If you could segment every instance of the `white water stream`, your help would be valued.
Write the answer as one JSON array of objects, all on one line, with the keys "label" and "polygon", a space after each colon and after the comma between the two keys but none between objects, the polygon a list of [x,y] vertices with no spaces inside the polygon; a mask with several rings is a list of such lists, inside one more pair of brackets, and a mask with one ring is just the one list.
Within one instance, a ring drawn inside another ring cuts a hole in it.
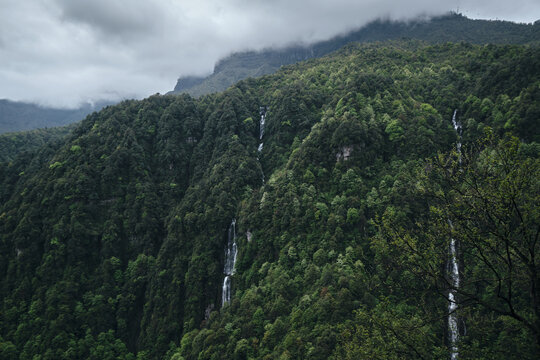
[{"label": "white water stream", "polygon": [[[449,302],[448,307],[448,327],[449,341],[451,353],[451,360],[458,360],[458,348],[457,343],[459,338],[458,319],[457,312],[458,306],[457,302],[456,291],[459,287],[459,267],[457,257],[457,241],[453,238],[451,238],[450,245],[450,257],[448,265],[448,269],[451,288],[448,295]],[[449,220],[450,227],[453,228],[452,222]]]},{"label": "white water stream", "polygon": [[[264,136],[265,126],[266,115],[267,111],[267,107],[265,106],[260,106],[260,123],[259,140],[260,140],[257,151],[258,151],[257,160],[259,160],[260,155],[263,149],[264,142],[263,144],[262,140],[263,136]],[[261,176],[262,182],[264,185],[265,181],[265,177],[261,166]]]},{"label": "white water stream", "polygon": [[[459,355],[458,348],[459,333],[457,312],[458,308],[457,297],[457,290],[460,284],[460,277],[457,250],[459,245],[457,240],[452,237],[451,236],[449,249],[448,276],[449,276],[450,288],[448,296],[449,301],[448,308],[448,339],[450,347],[450,356],[451,360],[457,360]],[[461,165],[461,142],[462,128],[461,124],[457,119],[457,110],[455,110],[453,114],[452,121],[453,126],[458,136],[457,148],[459,165]],[[453,230],[453,225],[450,219],[448,219],[449,226]]]},{"label": "white water stream", "polygon": [[[225,248],[224,278],[222,286],[222,307],[231,301],[232,285],[232,277],[235,272],[235,267],[238,250],[236,240],[236,220],[233,218],[228,230],[228,240],[226,250]],[[262,139],[264,135],[265,125],[265,119],[267,110],[267,106],[260,106],[260,124],[258,153],[257,160],[259,160],[259,156],[263,149],[263,144]],[[265,183],[264,174],[261,168],[261,175],[263,184]]]},{"label": "white water stream", "polygon": [[237,220],[233,219],[229,227],[228,232],[228,240],[227,247],[225,250],[225,256],[224,273],[225,275],[222,287],[222,306],[231,301],[231,289],[232,281],[231,277],[235,272],[235,265],[238,251],[236,241],[236,221]]}]

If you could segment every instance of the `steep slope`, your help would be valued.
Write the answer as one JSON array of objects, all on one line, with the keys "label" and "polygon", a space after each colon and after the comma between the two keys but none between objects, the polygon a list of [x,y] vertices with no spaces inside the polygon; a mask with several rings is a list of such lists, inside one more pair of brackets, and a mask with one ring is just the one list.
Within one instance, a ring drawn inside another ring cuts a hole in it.
[{"label": "steep slope", "polygon": [[5,162],[10,161],[17,157],[21,152],[34,152],[48,143],[61,140],[64,137],[76,126],[72,124],[67,126],[34,130],[21,132],[0,134],[0,162]]},{"label": "steep slope", "polygon": [[[411,271],[394,271],[391,259],[406,260],[391,255],[379,240],[384,234],[376,222],[383,216],[414,224],[427,217],[429,201],[409,191],[417,169],[428,169],[423,160],[454,148],[455,134],[450,121],[455,108],[463,121],[465,143],[483,136],[483,129],[489,125],[496,136],[508,131],[521,135],[525,156],[538,156],[538,131],[532,131],[539,118],[540,50],[521,46],[426,45],[420,42],[402,42],[348,46],[325,58],[286,67],[274,75],[242,81],[225,92],[194,99],[189,96],[154,96],[141,101],[127,101],[88,116],[62,144],[0,164],[0,299],[0,348],[3,356],[24,359],[39,355],[44,359],[69,358],[284,358],[374,357],[393,358],[444,357],[448,350],[444,342],[446,301],[436,287]],[[494,353],[509,358],[534,358],[534,334],[510,318],[498,319],[489,311],[471,306],[460,315],[469,328],[468,337],[463,336],[463,354],[488,358]],[[238,257],[231,280],[231,301],[222,307],[225,253],[233,218],[236,222]],[[518,295],[517,311],[528,310],[526,295]],[[265,129],[262,140],[259,132],[264,107]],[[503,321],[506,333],[497,339]],[[494,296],[488,287],[483,297]]]},{"label": "steep slope", "polygon": [[432,43],[455,42],[463,41],[475,44],[529,44],[540,45],[540,22],[533,25],[519,24],[503,21],[472,20],[458,14],[454,13],[444,16],[407,22],[393,22],[385,20],[378,20],[348,34],[307,46],[294,46],[282,49],[272,49],[259,52],[254,51],[235,53],[217,63],[212,74],[206,77],[195,77],[191,76],[179,78],[172,93],[188,93],[195,97],[224,90],[238,81],[250,77],[256,77],[273,73],[278,70],[281,66],[323,56],[351,42],[369,42],[408,38],[424,40]]}]

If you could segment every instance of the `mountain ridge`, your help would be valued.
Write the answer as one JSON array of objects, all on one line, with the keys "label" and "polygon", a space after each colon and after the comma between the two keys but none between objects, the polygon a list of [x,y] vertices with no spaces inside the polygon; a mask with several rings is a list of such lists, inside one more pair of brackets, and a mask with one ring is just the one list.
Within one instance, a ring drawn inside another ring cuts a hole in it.
[{"label": "mountain ridge", "polygon": [[456,13],[449,14],[432,18],[428,20],[424,19],[404,21],[375,20],[357,30],[309,45],[294,45],[277,49],[264,49],[260,51],[252,51],[236,52],[219,60],[216,64],[212,73],[208,76],[188,76],[179,78],[175,87],[170,93],[187,93],[193,96],[199,96],[210,93],[224,90],[239,80],[251,77],[256,77],[273,73],[281,66],[322,56],[336,50],[350,42],[367,42],[406,38],[419,39],[434,43],[463,41],[478,44],[492,43],[496,44],[505,43],[540,45],[540,21],[530,24],[520,24],[506,21],[494,20],[474,20]]},{"label": "mountain ridge", "polygon": [[95,104],[86,104],[74,109],[66,109],[43,106],[34,103],[14,101],[6,99],[0,99],[0,133],[14,132],[44,128],[63,126],[82,120],[89,114],[95,111],[98,111],[104,107],[113,104],[108,101],[101,101]]}]

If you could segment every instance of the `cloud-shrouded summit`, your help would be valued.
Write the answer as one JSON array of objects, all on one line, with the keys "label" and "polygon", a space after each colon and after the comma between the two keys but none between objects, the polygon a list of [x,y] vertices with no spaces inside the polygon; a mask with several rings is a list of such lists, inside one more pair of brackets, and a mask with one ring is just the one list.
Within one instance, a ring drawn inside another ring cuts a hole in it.
[{"label": "cloud-shrouded summit", "polygon": [[0,0],[0,98],[29,101],[56,106],[74,106],[90,100],[142,97],[157,92],[165,92],[173,88],[176,78],[183,75],[201,75],[211,72],[216,60],[234,51],[282,46],[294,43],[308,43],[329,38],[361,26],[376,18],[406,19],[422,16],[431,16],[458,9],[469,17],[496,18],[529,23],[540,18],[540,3],[533,0],[495,1],[481,0],[464,1],[420,0],[401,1],[373,0],[202,0],[102,0],[84,1],[62,0]]}]

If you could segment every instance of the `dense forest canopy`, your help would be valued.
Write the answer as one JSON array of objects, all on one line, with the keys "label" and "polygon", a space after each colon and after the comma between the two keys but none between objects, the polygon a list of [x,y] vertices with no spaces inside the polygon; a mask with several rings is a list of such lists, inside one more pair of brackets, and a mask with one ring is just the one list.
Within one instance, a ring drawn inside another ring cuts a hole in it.
[{"label": "dense forest canopy", "polygon": [[[187,95],[156,95],[140,101],[126,101],[90,115],[61,142],[0,162],[0,358],[39,359],[275,359],[428,359],[449,357],[447,316],[449,284],[446,269],[450,238],[460,239],[459,257],[463,282],[457,290],[460,359],[537,359],[540,341],[539,262],[540,49],[521,45],[428,44],[404,40],[345,47],[328,56],[281,68],[276,74],[239,82],[226,91],[195,99]],[[232,219],[236,220],[238,256],[232,280],[231,301],[221,306],[225,253]],[[451,123],[454,113],[462,126],[461,153],[456,150],[458,136]],[[264,136],[260,131],[261,105],[265,110]]]},{"label": "dense forest canopy", "polygon": [[51,146],[55,141],[59,141],[68,134],[71,130],[75,128],[76,124],[72,124],[61,127],[56,127],[32,130],[28,131],[8,133],[0,134],[0,162],[8,162],[13,160],[23,152],[34,152],[44,146]]}]

